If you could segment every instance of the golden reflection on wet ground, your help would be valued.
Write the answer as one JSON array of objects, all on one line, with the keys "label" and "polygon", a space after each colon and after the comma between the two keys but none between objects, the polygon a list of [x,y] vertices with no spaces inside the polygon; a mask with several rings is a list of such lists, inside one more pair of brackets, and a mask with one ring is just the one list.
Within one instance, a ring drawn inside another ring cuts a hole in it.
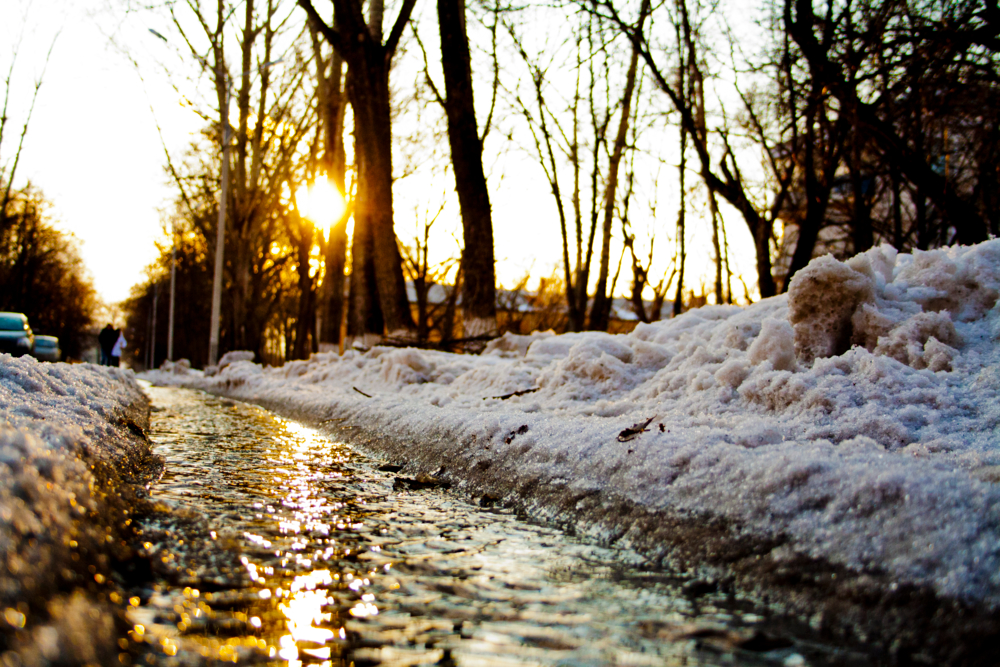
[{"label": "golden reflection on wet ground", "polygon": [[377,464],[315,431],[257,408],[185,390],[154,388],[153,443],[167,462],[166,473],[151,493],[161,510],[143,520],[145,549],[154,565],[155,586],[132,593],[128,615],[134,629],[123,643],[122,662],[165,665],[262,664],[296,667],[306,665],[694,665],[733,664],[754,665],[865,664],[865,656],[811,642],[807,627],[792,632],[717,591],[694,595],[684,577],[642,569],[628,554],[589,545],[550,528],[531,525],[504,511],[480,509],[442,491],[394,491],[392,475],[377,471]]}]

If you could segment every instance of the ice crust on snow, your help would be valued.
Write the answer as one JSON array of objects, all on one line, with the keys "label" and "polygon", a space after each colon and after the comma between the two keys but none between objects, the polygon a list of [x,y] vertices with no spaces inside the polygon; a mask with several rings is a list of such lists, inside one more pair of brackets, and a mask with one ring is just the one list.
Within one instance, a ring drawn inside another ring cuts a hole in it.
[{"label": "ice crust on snow", "polygon": [[148,402],[129,370],[96,366],[40,363],[30,357],[15,358],[0,354],[0,555],[5,566],[0,569],[0,606],[8,611],[8,619],[4,629],[6,649],[16,651],[22,665],[105,663],[117,658],[114,612],[107,608],[107,593],[94,578],[95,574],[103,581],[112,576],[111,561],[128,557],[122,534],[134,487],[142,488],[141,470],[152,458],[142,434],[148,415]]},{"label": "ice crust on snow", "polygon": [[[502,469],[523,480],[613,495],[653,511],[727,520],[733,531],[765,540],[781,537],[784,553],[805,555],[859,572],[882,572],[899,582],[927,586],[943,596],[995,606],[1000,604],[1000,349],[1000,240],[903,255],[884,245],[843,262],[827,256],[816,259],[794,277],[788,293],[747,306],[708,306],[619,335],[596,333],[504,335],[478,356],[378,347],[367,352],[325,353],[278,368],[262,368],[245,359],[232,362],[215,377],[155,372],[146,376],[155,383],[192,385],[265,404],[316,422],[338,415],[409,441],[413,458],[435,457],[452,470]],[[615,438],[622,429],[655,417],[649,431],[623,444]]]},{"label": "ice crust on snow", "polygon": [[[240,361],[252,361],[255,356],[253,352],[236,350],[228,352],[220,359],[217,365],[207,367],[203,374],[207,376],[212,376],[217,374],[233,363]],[[175,368],[168,360],[165,364],[170,364],[170,368],[174,369],[179,373],[183,373],[187,371],[189,367],[185,368]]]},{"label": "ice crust on snow", "polygon": [[0,422],[4,427],[26,432],[44,442],[46,448],[62,455],[76,457],[81,453],[118,465],[130,458],[145,455],[147,449],[142,441],[123,436],[123,425],[130,420],[138,422],[139,414],[134,414],[135,406],[145,406],[148,402],[130,370],[100,367],[90,364],[71,365],[38,362],[30,357],[13,358],[8,355],[0,355]]}]

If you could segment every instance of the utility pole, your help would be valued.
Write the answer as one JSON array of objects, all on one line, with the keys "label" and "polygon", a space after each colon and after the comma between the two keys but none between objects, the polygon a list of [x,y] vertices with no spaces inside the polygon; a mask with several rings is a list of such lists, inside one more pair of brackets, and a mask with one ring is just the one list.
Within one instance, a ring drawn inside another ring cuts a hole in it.
[{"label": "utility pole", "polygon": [[170,362],[174,360],[173,351],[174,332],[175,292],[176,256],[176,223],[172,223],[172,239],[171,260],[170,283],[169,305],[168,326],[167,358]]},{"label": "utility pole", "polygon": [[[224,259],[224,245],[230,169],[229,164],[230,130],[229,115],[230,93],[229,89],[230,81],[228,71],[223,70],[224,101],[222,105],[221,114],[223,133],[221,183],[214,272],[208,366],[216,365],[218,358],[222,282]],[[256,69],[259,71],[280,64],[282,59],[265,63]]]},{"label": "utility pole", "polygon": [[153,282],[153,294],[151,318],[151,332],[149,350],[149,356],[147,359],[147,368],[151,370],[155,367],[156,332],[157,324],[158,294],[158,282]]},{"label": "utility pole", "polygon": [[213,283],[208,366],[216,365],[218,358],[222,283],[226,218],[229,182],[229,150],[230,137],[228,76],[224,74],[223,86],[224,90],[224,102],[221,112],[222,125],[223,129],[221,183]]}]

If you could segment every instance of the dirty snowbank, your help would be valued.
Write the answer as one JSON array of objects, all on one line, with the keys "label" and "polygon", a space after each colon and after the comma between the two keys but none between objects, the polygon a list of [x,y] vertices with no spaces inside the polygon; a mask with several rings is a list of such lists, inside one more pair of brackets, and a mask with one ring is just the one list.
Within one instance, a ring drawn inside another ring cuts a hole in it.
[{"label": "dirty snowbank", "polygon": [[0,355],[0,543],[4,567],[0,568],[0,624],[4,650],[16,654],[0,656],[4,664],[110,664],[118,661],[115,594],[122,582],[122,566],[133,558],[127,543],[132,505],[156,466],[143,432],[148,428],[148,402],[130,371],[96,366],[40,363],[32,358]]},{"label": "dirty snowbank", "polygon": [[[901,256],[885,245],[845,262],[820,257],[795,276],[788,294],[745,307],[704,307],[668,321],[641,325],[628,336],[597,333],[506,335],[478,357],[410,349],[375,348],[366,353],[324,354],[269,370],[245,361],[222,364],[213,378],[158,372],[145,376],[154,382],[187,384],[261,404],[312,423],[339,424],[412,471],[436,472],[488,500],[498,496],[548,518],[578,522],[606,539],[618,539],[659,557],[745,572],[745,583],[793,578],[792,591],[803,588],[806,570],[820,595],[870,600],[877,606],[906,604],[890,598],[903,590],[910,604],[921,595],[990,611],[1000,603],[1000,377],[1000,241]],[[629,438],[625,429],[652,418],[647,430]]]}]

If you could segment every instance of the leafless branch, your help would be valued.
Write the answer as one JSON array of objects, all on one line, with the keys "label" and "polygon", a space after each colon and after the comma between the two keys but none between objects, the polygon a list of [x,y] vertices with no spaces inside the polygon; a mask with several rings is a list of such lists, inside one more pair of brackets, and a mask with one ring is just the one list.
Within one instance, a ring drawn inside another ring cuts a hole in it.
[{"label": "leafless branch", "polygon": [[[6,177],[6,184],[3,199],[0,203],[0,215],[4,215],[10,200],[10,193],[14,180],[27,133],[41,86],[55,45],[60,33],[57,32],[52,41],[46,55],[41,73],[35,81],[32,98],[19,139],[12,166]],[[6,98],[9,93],[10,74],[8,74],[3,119],[6,123]]]},{"label": "leafless branch", "polygon": [[436,101],[443,109],[446,108],[445,100],[441,95],[437,86],[436,86],[430,73],[429,58],[422,40],[420,37],[419,32],[415,24],[411,28],[422,55],[424,64],[423,70],[426,82],[432,93]]}]

